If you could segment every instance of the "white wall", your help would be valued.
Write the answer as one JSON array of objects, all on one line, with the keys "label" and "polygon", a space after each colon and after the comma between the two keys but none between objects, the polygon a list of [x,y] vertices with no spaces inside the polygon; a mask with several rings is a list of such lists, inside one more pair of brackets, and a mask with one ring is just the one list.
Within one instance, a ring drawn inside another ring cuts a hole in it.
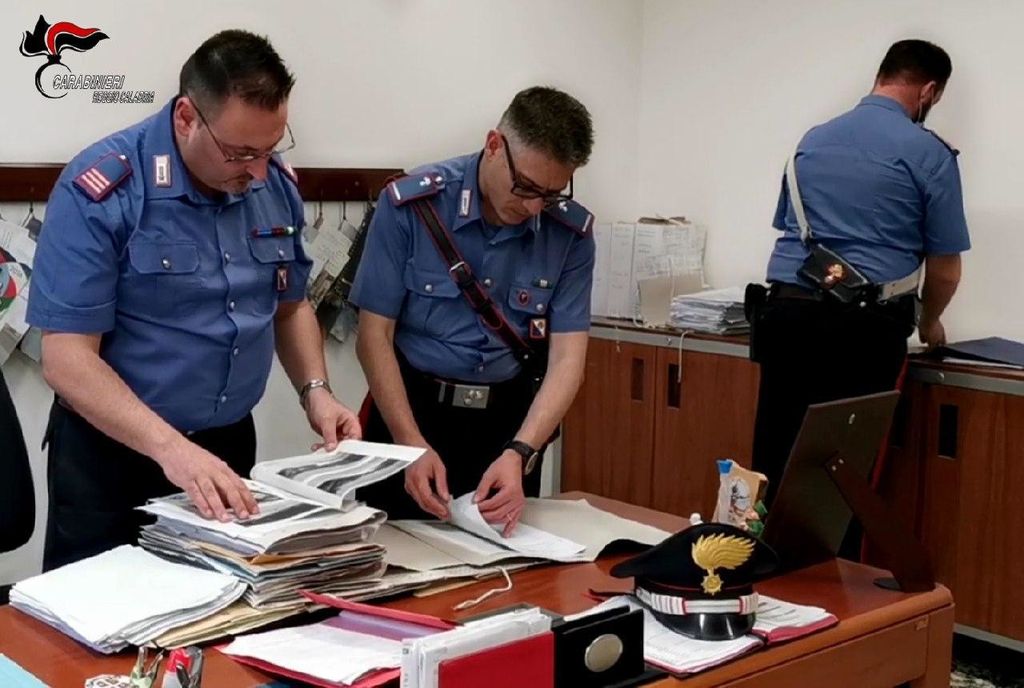
[{"label": "white wall", "polygon": [[931,113],[928,124],[962,151],[960,159],[967,217],[975,247],[965,255],[963,284],[944,320],[950,339],[994,335],[1024,339],[1024,307],[1018,299],[1018,266],[1024,258],[1024,234],[1018,226],[1024,216],[1024,139],[1015,128],[1024,118],[1024,62],[1020,57],[1019,28],[1024,21],[1024,3],[1005,1],[960,2],[955,0],[846,0],[826,3],[814,0],[729,0],[645,0],[639,136],[640,205],[647,211],[682,212],[709,225],[708,275],[717,287],[762,279],[776,231],[770,229],[785,159],[806,129],[853,106],[870,89],[877,66],[890,43],[901,38],[918,37],[933,40],[950,52],[954,70],[942,102]]},{"label": "white wall", "polygon": [[[636,126],[639,104],[642,5],[612,0],[406,0],[273,2],[236,0],[127,3],[101,0],[85,5],[67,0],[49,0],[45,4],[5,3],[0,6],[0,24],[9,36],[33,28],[40,10],[49,22],[67,21],[104,30],[111,37],[88,53],[67,53],[65,61],[76,74],[125,73],[127,89],[156,90],[160,104],[174,94],[179,66],[202,40],[222,28],[240,27],[267,34],[299,78],[291,101],[291,120],[298,146],[289,158],[296,166],[409,167],[477,149],[517,89],[539,83],[565,88],[587,105],[594,118],[598,144],[591,164],[577,176],[577,194],[595,212],[608,218],[636,215]],[[157,105],[94,105],[83,93],[48,102],[35,91],[33,75],[41,58],[24,59],[8,39],[0,60],[0,92],[5,93],[0,162],[63,162],[96,138],[147,116]],[[261,458],[302,452],[313,439],[282,371],[276,368],[264,401],[256,410]],[[20,412],[35,471],[41,513],[46,514],[42,480],[45,464],[39,445],[51,396],[35,367],[18,353],[3,367]],[[345,402],[357,406],[366,388],[351,347],[330,343],[327,356],[335,389]],[[30,545],[0,559],[0,580],[16,580],[39,569],[43,520],[37,519],[37,533]],[[25,208],[3,207],[4,216],[21,219]],[[328,209],[328,221],[337,221],[336,209]]]}]

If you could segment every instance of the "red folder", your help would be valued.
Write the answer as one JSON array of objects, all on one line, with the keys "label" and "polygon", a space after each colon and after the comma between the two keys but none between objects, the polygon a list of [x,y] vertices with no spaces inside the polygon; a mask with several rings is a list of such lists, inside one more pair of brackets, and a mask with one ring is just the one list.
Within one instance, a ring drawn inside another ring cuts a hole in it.
[{"label": "red folder", "polygon": [[526,686],[533,688],[554,688],[554,633],[547,632],[526,639],[490,648],[460,657],[442,661],[438,668],[439,688],[522,688]]},{"label": "red folder", "polygon": [[[439,632],[453,628],[452,624],[435,617],[343,600],[330,596],[303,591],[303,594],[313,602],[365,617],[375,617],[413,625],[423,630],[424,634],[435,631]],[[342,684],[328,681],[279,667],[257,659],[232,655],[231,659],[274,675],[297,680],[323,688],[375,688],[398,680],[400,676],[400,668],[387,669],[371,673],[351,684]]]}]

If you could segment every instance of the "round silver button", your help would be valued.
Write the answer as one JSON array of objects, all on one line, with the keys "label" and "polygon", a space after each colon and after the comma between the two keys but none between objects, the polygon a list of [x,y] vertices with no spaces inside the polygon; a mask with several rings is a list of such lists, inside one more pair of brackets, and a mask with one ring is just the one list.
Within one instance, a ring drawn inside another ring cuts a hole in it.
[{"label": "round silver button", "polygon": [[224,258],[225,262],[230,262],[231,258],[231,254],[229,252],[225,252],[224,254]]},{"label": "round silver button", "polygon": [[285,257],[285,253],[283,249],[278,249],[278,254],[279,258],[283,258]]},{"label": "round silver button", "polygon": [[482,364],[477,367],[477,372],[483,372],[484,370],[484,365]]},{"label": "round silver button", "polygon": [[223,403],[227,401],[227,397],[226,395],[222,395],[220,398],[220,402]]},{"label": "round silver button", "polygon": [[491,278],[485,278],[483,282],[486,287],[491,287],[493,283]]},{"label": "round silver button", "polygon": [[584,659],[585,665],[591,672],[600,673],[613,667],[622,655],[623,649],[623,643],[618,636],[611,634],[603,634],[594,640],[586,649]]},{"label": "round silver button", "polygon": [[161,260],[161,264],[164,269],[170,269],[172,264],[171,265],[171,261],[167,258],[164,258]]},{"label": "round silver button", "polygon": [[232,353],[233,356],[237,356],[239,354],[240,350],[238,347],[234,347],[236,348],[233,348]]},{"label": "round silver button", "polygon": [[228,302],[228,310],[230,311],[234,311],[236,306],[235,300],[234,302],[233,300]]},{"label": "round silver button", "polygon": [[433,285],[431,284],[427,284],[424,286],[424,290],[428,293],[432,293],[433,291]]},{"label": "round silver button", "polygon": [[536,307],[536,311],[541,313],[545,310],[545,305],[542,303],[537,303],[535,309]]}]

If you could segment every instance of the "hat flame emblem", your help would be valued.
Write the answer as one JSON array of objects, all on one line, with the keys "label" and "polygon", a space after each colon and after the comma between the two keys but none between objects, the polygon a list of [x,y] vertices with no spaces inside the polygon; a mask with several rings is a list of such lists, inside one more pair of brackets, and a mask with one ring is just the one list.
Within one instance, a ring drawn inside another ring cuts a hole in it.
[{"label": "hat flame emblem", "polygon": [[710,595],[715,595],[722,590],[722,579],[715,573],[715,569],[735,569],[749,560],[753,552],[754,544],[752,540],[742,538],[732,535],[716,534],[708,536],[701,536],[692,546],[691,552],[694,563],[706,571],[708,575],[703,578],[702,585],[703,591]]}]

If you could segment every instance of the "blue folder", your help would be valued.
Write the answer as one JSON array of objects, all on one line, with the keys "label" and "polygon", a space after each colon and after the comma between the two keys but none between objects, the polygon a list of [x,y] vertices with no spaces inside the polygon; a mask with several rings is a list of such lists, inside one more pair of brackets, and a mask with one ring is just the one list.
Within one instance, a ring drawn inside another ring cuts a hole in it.
[{"label": "blue folder", "polygon": [[1024,368],[1024,343],[997,337],[990,337],[949,344],[936,349],[936,353],[943,356],[973,360],[983,362],[996,363],[1017,366]]}]

